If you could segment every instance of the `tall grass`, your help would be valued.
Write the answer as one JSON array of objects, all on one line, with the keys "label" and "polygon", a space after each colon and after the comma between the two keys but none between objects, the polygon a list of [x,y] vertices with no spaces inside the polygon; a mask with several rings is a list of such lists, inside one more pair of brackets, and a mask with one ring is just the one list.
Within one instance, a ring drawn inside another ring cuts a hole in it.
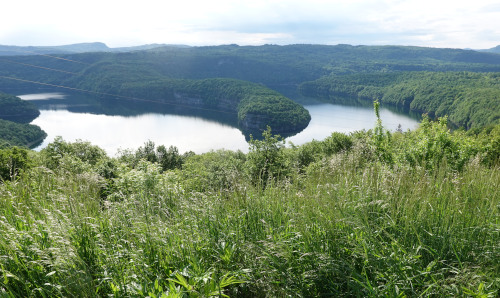
[{"label": "tall grass", "polygon": [[105,181],[95,171],[61,165],[51,170],[40,165],[27,171],[16,180],[4,182],[0,187],[0,297],[138,297],[186,297],[231,296],[245,297],[382,296],[459,296],[496,297],[500,292],[500,234],[499,230],[500,198],[500,172],[498,167],[487,166],[473,158],[459,171],[450,167],[445,160],[431,170],[424,166],[381,162],[367,138],[357,138],[340,152],[320,156],[301,163],[302,169],[293,168],[293,157],[301,148],[287,150],[289,168],[285,176],[259,183],[245,171],[246,155],[224,151],[191,158],[183,169],[163,172],[160,166],[142,160],[132,167],[122,163],[116,171],[112,191],[104,197],[102,191]]}]

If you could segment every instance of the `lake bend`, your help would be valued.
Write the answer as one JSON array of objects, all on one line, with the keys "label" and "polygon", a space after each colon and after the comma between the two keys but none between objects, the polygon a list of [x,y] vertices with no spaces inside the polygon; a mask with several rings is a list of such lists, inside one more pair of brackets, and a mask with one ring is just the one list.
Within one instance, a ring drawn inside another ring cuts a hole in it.
[{"label": "lake bend", "polygon": [[[46,131],[49,136],[34,150],[41,150],[58,136],[67,141],[84,140],[103,148],[110,156],[114,156],[121,150],[131,149],[135,150],[149,140],[158,145],[176,146],[180,152],[192,151],[198,154],[220,149],[248,151],[247,137],[237,127],[237,122],[233,116],[214,111],[195,109],[179,109],[179,107],[162,107],[155,109],[140,107],[136,103],[128,107],[117,106],[116,101],[104,101],[90,95],[56,92],[45,92],[16,95],[22,99],[32,101],[40,108],[40,116],[31,122]],[[305,129],[295,135],[286,138],[287,143],[291,142],[297,146],[315,139],[322,140],[334,132],[348,133],[360,130],[373,128],[376,121],[375,114],[371,105],[354,106],[316,102],[303,104],[311,116],[311,121]],[[392,131],[399,129],[405,130],[417,128],[418,118],[381,106],[380,114],[384,127]]]}]

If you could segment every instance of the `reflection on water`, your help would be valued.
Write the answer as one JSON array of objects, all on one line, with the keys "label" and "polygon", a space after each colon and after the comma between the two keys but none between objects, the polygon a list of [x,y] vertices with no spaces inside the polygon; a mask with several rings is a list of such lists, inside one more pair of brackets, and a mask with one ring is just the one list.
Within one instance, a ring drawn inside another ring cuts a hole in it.
[{"label": "reflection on water", "polygon": [[[306,129],[294,136],[287,138],[287,140],[297,145],[311,141],[312,139],[321,140],[329,136],[333,132],[348,133],[365,129],[366,130],[373,128],[376,122],[376,117],[373,108],[356,106],[346,106],[334,104],[317,104],[313,105],[307,105],[303,106],[310,112],[312,120]],[[380,114],[383,126],[387,129],[393,131],[401,128],[404,132],[408,129],[414,129],[418,125],[418,121],[406,115],[397,113],[385,108],[380,108]]]},{"label": "reflection on water", "polygon": [[212,149],[224,148],[231,150],[247,150],[248,146],[242,133],[237,128],[200,118],[176,115],[146,114],[133,117],[101,115],[85,113],[76,113],[64,110],[42,110],[39,118],[35,119],[32,123],[37,125],[47,132],[48,137],[37,149],[43,148],[57,136],[61,136],[68,141],[73,141],[80,139],[88,141],[103,148],[111,155],[115,155],[119,149],[137,148],[149,140],[166,146],[175,145],[180,152],[191,151],[198,153],[208,152]]},{"label": "reflection on water", "polygon": [[17,96],[24,100],[48,100],[59,99],[63,99],[67,96],[65,94],[56,92],[52,92],[54,93],[41,93],[29,94],[21,95]]},{"label": "reflection on water", "polygon": [[[48,137],[37,149],[43,148],[57,136],[62,136],[66,141],[87,140],[104,149],[111,155],[115,155],[119,149],[136,149],[149,139],[159,145],[178,147],[180,152],[191,151],[200,153],[221,149],[248,151],[248,145],[243,134],[238,128],[236,115],[205,109],[196,109],[164,104],[155,104],[122,100],[111,98],[99,98],[85,94],[51,93],[21,95],[20,97],[33,102],[41,109],[41,115],[32,122],[47,132]],[[310,111],[312,119],[308,127],[301,132],[286,139],[298,146],[313,139],[322,140],[334,131],[347,133],[359,130],[373,128],[376,120],[372,105],[349,106],[336,104],[310,103],[303,106]],[[417,120],[399,112],[382,107],[380,113],[384,127],[393,131],[399,127],[404,130],[416,128]]]}]

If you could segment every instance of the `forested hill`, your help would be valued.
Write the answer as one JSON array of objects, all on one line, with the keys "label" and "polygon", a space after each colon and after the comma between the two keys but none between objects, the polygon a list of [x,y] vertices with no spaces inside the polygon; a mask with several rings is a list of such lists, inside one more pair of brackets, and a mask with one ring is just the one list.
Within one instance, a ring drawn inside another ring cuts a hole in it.
[{"label": "forested hill", "polygon": [[[94,42],[92,43],[82,43],[58,46],[16,46],[0,45],[0,56],[14,56],[25,55],[65,54],[95,52],[127,52],[134,51],[151,49],[159,47],[166,46],[161,44],[149,44],[145,45],[128,47],[110,48],[106,44],[98,42]],[[182,47],[182,44],[177,46]]]},{"label": "forested hill", "polygon": [[27,101],[24,101],[17,97],[11,95],[0,93],[0,148],[6,146],[20,146],[31,147],[38,144],[46,137],[46,133],[37,126],[28,124],[40,114],[38,108],[33,104]]},{"label": "forested hill", "polygon": [[[351,80],[355,74],[389,74],[420,71],[439,73],[450,72],[500,72],[500,55],[495,53],[481,52],[469,50],[395,46],[307,45],[297,45],[279,46],[275,45],[249,46],[226,45],[224,46],[192,47],[166,46],[140,51],[121,53],[89,53],[57,55],[60,59],[56,59],[52,56],[21,56],[0,58],[0,90],[8,91],[8,88],[33,87],[35,83],[22,81],[20,79],[101,92],[116,92],[124,87],[153,81],[166,83],[181,79],[198,80],[218,78],[229,78],[252,82],[264,85],[279,92],[295,97],[299,85],[320,79],[321,84],[309,84],[307,95],[315,94],[324,89],[329,79],[334,78],[331,82]],[[437,115],[441,115],[439,94],[430,101],[421,102],[417,111],[426,111]],[[426,76],[412,76],[414,84],[422,88],[422,92],[433,92],[426,87]],[[441,109],[448,114],[456,113],[457,105],[449,105],[448,109]],[[465,121],[453,121],[460,125],[473,126]],[[135,95],[146,99],[150,99],[146,93]],[[468,86],[473,86],[465,78],[462,82]],[[483,93],[474,91],[474,96],[483,96]],[[468,106],[473,103],[469,102],[460,106]],[[322,90],[310,90],[317,87]],[[466,102],[471,99],[463,98]],[[489,117],[491,121],[496,117]],[[391,103],[390,99],[384,102]]]},{"label": "forested hill", "polygon": [[303,83],[300,87],[301,94],[309,96],[322,98],[327,101],[334,102],[341,100],[345,102],[345,98],[375,100],[379,98],[381,102],[399,106],[422,113],[426,113],[436,117],[449,116],[449,121],[457,127],[476,128],[491,124],[500,123],[500,73],[445,72],[400,72],[391,74],[383,73],[359,74],[340,76],[332,76],[324,77],[315,81]]}]

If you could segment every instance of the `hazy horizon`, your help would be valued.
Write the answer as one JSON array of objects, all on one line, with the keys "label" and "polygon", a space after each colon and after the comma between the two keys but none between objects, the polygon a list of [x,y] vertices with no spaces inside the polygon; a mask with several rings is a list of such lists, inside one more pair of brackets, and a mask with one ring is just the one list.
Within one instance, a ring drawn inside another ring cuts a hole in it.
[{"label": "hazy horizon", "polygon": [[5,13],[0,22],[0,44],[23,46],[50,46],[94,42],[102,42],[112,48],[149,44],[171,44],[197,46],[231,44],[246,45],[281,44],[311,44],[392,45],[452,48],[488,49],[500,45],[500,3],[496,0],[455,1],[407,0],[312,0],[308,1],[258,0],[249,1],[227,0],[202,1],[196,0],[186,0],[178,2],[148,0],[138,1],[101,1],[93,0],[68,2],[60,0],[37,1],[33,0],[6,1],[2,6]]},{"label": "hazy horizon", "polygon": [[160,47],[163,46],[195,47],[203,47],[235,45],[243,47],[248,46],[255,46],[274,45],[279,46],[298,45],[302,44],[303,45],[323,45],[334,46],[339,45],[362,46],[398,46],[438,48],[460,49],[467,50],[486,50],[494,48],[500,45],[496,45],[489,48],[464,48],[444,47],[424,46],[412,45],[390,44],[371,45],[369,44],[341,44],[343,43],[335,44],[306,43],[274,44],[241,45],[240,44],[232,43],[215,44],[197,45],[182,44],[160,43],[138,44],[132,44],[125,46],[110,46],[104,42],[98,41],[90,42],[81,42],[66,44],[39,45],[33,44],[28,45],[6,44],[0,44],[0,46],[25,47],[60,47],[76,45],[85,44],[93,44],[100,43],[111,49],[120,48],[129,48],[145,46],[151,46],[156,45]]}]

